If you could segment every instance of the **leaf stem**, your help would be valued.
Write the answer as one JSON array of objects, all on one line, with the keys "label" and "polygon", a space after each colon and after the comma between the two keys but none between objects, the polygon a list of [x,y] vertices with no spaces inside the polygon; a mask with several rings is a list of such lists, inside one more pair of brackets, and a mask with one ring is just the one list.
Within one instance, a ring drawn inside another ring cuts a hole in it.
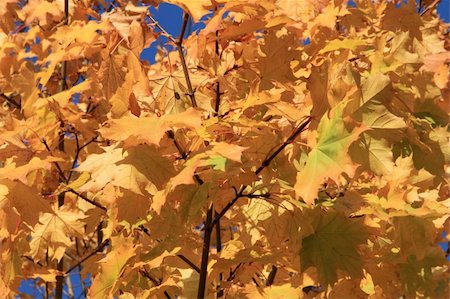
[{"label": "leaf stem", "polygon": [[161,26],[157,20],[155,19],[150,15],[148,15],[148,16],[153,23],[168,39],[175,44],[177,44],[177,40]]}]

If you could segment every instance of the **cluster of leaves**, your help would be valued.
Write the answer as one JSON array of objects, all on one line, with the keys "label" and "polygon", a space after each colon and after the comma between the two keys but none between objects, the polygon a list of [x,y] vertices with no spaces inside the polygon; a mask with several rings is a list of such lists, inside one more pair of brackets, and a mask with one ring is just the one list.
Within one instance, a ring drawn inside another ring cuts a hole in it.
[{"label": "cluster of leaves", "polygon": [[[345,0],[168,0],[185,11],[180,37],[170,36],[150,14],[148,8],[161,4],[160,0],[125,1],[81,0],[4,0],[0,2],[0,121],[0,298],[16,295],[22,279],[39,278],[48,293],[60,298],[63,283],[76,268],[84,279],[89,273],[94,281],[86,291],[90,298],[208,297],[269,298],[359,298],[444,297],[448,292],[448,262],[438,243],[448,239],[448,191],[445,179],[450,155],[448,136],[448,30],[433,11],[437,1],[406,2],[357,0],[351,5]],[[143,49],[163,40],[152,66],[139,58]],[[206,14],[205,28],[184,38],[188,17],[198,22]]]}]

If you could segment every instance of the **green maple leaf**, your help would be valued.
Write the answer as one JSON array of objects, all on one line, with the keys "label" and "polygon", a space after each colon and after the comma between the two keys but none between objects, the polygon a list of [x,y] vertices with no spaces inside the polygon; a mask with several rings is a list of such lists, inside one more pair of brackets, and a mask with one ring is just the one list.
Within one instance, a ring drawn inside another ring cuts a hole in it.
[{"label": "green maple leaf", "polygon": [[345,272],[353,277],[361,277],[363,262],[358,250],[358,246],[366,242],[368,234],[360,219],[350,219],[336,212],[326,212],[319,210],[311,211],[312,224],[315,232],[303,239],[300,254],[302,269],[305,270],[312,265],[317,268],[320,282],[323,286],[330,285],[337,281],[338,270]]},{"label": "green maple leaf", "polygon": [[353,129],[350,133],[347,129],[343,117],[343,113],[347,102],[342,102],[331,111],[332,115],[331,117],[324,115],[319,124],[317,132],[318,133],[317,144],[310,152],[307,159],[306,164],[297,175],[297,181],[294,187],[296,194],[303,198],[306,203],[313,203],[317,196],[317,192],[325,177],[329,177],[336,180],[341,173],[345,171],[344,167],[349,161],[347,153],[349,147],[365,129],[361,127]]}]

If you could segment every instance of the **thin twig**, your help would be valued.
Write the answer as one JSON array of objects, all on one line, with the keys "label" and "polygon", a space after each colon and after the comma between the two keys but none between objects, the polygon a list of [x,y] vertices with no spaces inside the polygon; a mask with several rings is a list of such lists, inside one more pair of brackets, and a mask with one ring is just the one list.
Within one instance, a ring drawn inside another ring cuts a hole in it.
[{"label": "thin twig", "polygon": [[44,267],[44,265],[38,261],[36,263],[31,257],[23,255],[22,256],[22,257],[41,267]]},{"label": "thin twig", "polygon": [[75,131],[74,136],[75,134],[76,144],[76,150],[75,157],[74,157],[71,169],[70,169],[67,181],[70,182],[72,174],[73,174],[76,164],[78,161],[79,155],[82,149],[84,148],[93,142],[97,139],[97,136],[96,136],[89,141],[84,144],[85,145],[80,146],[79,143],[79,139],[77,134]]},{"label": "thin twig", "polygon": [[187,264],[194,270],[198,273],[200,273],[200,268],[197,266],[191,261],[183,255],[179,254],[178,253],[177,257],[184,261]]},{"label": "thin twig", "polygon": [[311,121],[311,117],[307,117],[305,121],[298,126],[297,128],[281,146],[273,153],[269,156],[264,159],[260,166],[255,172],[257,176],[263,169],[267,167],[276,156],[288,145],[293,142],[296,138],[306,127],[310,122]]},{"label": "thin twig", "polygon": [[88,259],[93,256],[97,253],[103,251],[104,247],[106,247],[109,243],[110,240],[108,239],[106,240],[92,252],[87,255],[75,264],[65,271],[65,275],[69,274],[72,271],[77,268],[84,262]]},{"label": "thin twig", "polygon": [[16,107],[16,108],[21,109],[21,105],[11,98],[7,96],[3,93],[0,94],[0,98],[1,98],[5,100],[9,103]]},{"label": "thin twig", "polygon": [[[139,271],[142,275],[148,279],[157,286],[161,285],[161,281],[160,281],[153,277],[144,269],[143,270],[139,270]],[[164,294],[167,299],[171,299],[171,298],[167,291],[164,291]]]},{"label": "thin twig", "polygon": [[276,274],[278,269],[275,265],[272,265],[272,267],[267,279],[266,284],[266,286],[271,286],[273,283],[275,279]]},{"label": "thin twig", "polygon": [[439,2],[439,0],[435,0],[435,1],[426,7],[420,14],[420,16],[422,16],[428,11],[438,4]]},{"label": "thin twig", "polygon": [[[278,149],[273,153],[264,159],[264,160],[255,172],[256,176],[257,175],[270,164],[273,159],[289,144],[293,142],[300,133],[306,129],[312,118],[308,116],[293,132],[286,141],[282,143]],[[232,206],[236,203],[238,199],[242,197],[246,197],[243,192],[247,186],[242,186],[240,190],[236,193],[234,198],[216,215],[214,219],[211,223],[211,225],[215,225]]]},{"label": "thin twig", "polygon": [[107,208],[83,195],[71,188],[67,190],[67,191],[72,193],[76,195],[84,200],[97,207],[105,211],[107,211]]},{"label": "thin twig", "polygon": [[[219,116],[219,112],[221,99],[220,85],[220,81],[218,80],[217,79],[216,90],[216,97],[214,113],[215,116]],[[219,47],[219,39],[218,35],[219,33],[217,29],[216,31],[215,50],[216,55],[220,62]]]},{"label": "thin twig", "polygon": [[206,285],[207,276],[208,272],[207,269],[209,256],[211,236],[213,226],[211,224],[213,216],[213,208],[211,204],[207,212],[205,223],[204,227],[205,227],[201,262],[199,282],[198,286],[197,299],[203,299],[204,297]]},{"label": "thin twig", "polygon": [[187,159],[188,155],[183,149],[180,145],[175,138],[174,132],[171,130],[170,130],[166,132],[166,136],[167,135],[169,139],[171,139],[181,156],[182,159],[185,160]]},{"label": "thin twig", "polygon": [[188,95],[190,98],[193,109],[197,107],[197,104],[194,91],[192,85],[187,67],[182,45],[184,32],[185,32],[186,26],[189,19],[189,15],[186,13],[184,13],[181,33],[176,43],[182,66],[184,75],[188,89]]},{"label": "thin twig", "polygon": [[[67,60],[64,60],[61,65],[60,77],[59,86],[59,93],[67,89],[67,83],[66,79],[67,75]],[[56,277],[55,298],[61,299],[63,295],[64,275],[57,275]],[[65,133],[63,132],[64,124],[61,120],[60,127],[58,148],[62,153],[65,149],[64,137]],[[68,26],[69,20],[69,0],[64,0],[64,25]],[[62,207],[64,205],[65,197],[65,193],[63,192],[58,195],[58,207]],[[64,258],[62,257],[57,264],[57,270],[61,272],[65,271],[64,270]],[[62,180],[66,183],[69,183],[57,162],[56,164]],[[46,148],[49,149],[47,145],[45,141]]]},{"label": "thin twig", "polygon": [[177,40],[161,26],[158,21],[155,20],[151,15],[147,15],[149,18],[153,23],[153,25],[157,27],[169,40],[175,44],[177,44]]},{"label": "thin twig", "polygon": [[[67,180],[65,176],[63,171],[58,162],[57,163],[56,161],[52,163],[54,163],[58,171],[58,173],[61,179],[65,182],[67,182]],[[48,152],[52,154],[52,152],[45,138],[42,138],[41,141],[44,145],[46,148]]]}]

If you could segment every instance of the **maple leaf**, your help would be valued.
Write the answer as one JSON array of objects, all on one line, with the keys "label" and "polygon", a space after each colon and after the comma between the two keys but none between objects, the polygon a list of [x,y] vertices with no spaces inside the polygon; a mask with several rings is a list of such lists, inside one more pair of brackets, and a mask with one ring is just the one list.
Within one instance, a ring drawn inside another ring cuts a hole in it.
[{"label": "maple leaf", "polygon": [[308,214],[312,220],[312,224],[314,231],[311,235],[305,236],[302,241],[302,247],[300,252],[301,264],[303,271],[312,266],[317,268],[321,285],[331,285],[337,281],[338,277],[338,270],[343,271],[353,277],[361,277],[362,273],[361,269],[363,261],[358,251],[358,246],[366,242],[368,233],[366,231],[361,220],[350,219],[341,214],[334,212],[329,212],[325,213],[317,209]]},{"label": "maple leaf", "polygon": [[[201,18],[202,17],[209,12],[210,7],[214,6],[213,5],[211,1],[212,0],[168,0],[168,2],[175,4],[182,7],[185,10],[191,15],[194,21],[194,22],[198,22]],[[223,0],[220,2],[224,2]]]},{"label": "maple leaf", "polygon": [[346,129],[343,117],[343,113],[346,103],[342,102],[331,111],[331,116],[324,115],[321,120],[317,132],[317,143],[313,148],[309,154],[305,165],[297,175],[297,180],[294,187],[296,194],[309,204],[312,204],[317,196],[317,192],[325,177],[329,177],[335,180],[341,172],[345,172],[344,165],[349,162],[347,151],[352,142],[356,140],[361,132],[365,131],[364,127],[356,128],[350,132]]},{"label": "maple leaf", "polygon": [[[436,233],[434,225],[428,220],[417,217],[409,216],[404,217],[396,217],[393,219],[395,230],[395,237],[394,239],[400,247],[400,254],[407,256],[411,254],[415,255],[420,261],[428,250],[431,245],[431,241],[434,237]],[[428,243],[424,241],[429,239]]]},{"label": "maple leaf", "polygon": [[21,13],[26,19],[26,23],[28,24],[36,20],[38,20],[41,25],[46,26],[53,21],[58,21],[62,19],[63,15],[62,11],[56,2],[50,2],[38,0],[30,0],[25,6],[21,12]]},{"label": "maple leaf", "polygon": [[[44,200],[44,199],[35,188],[29,186],[21,182],[12,182],[7,180],[3,180],[3,184],[8,188],[8,193],[5,197],[2,203],[4,205],[8,205],[14,208],[14,213],[18,213],[21,222],[22,221],[29,226],[33,226],[37,224],[41,213],[48,213],[52,212],[51,208],[48,202]],[[11,217],[11,221],[13,221],[13,217]]]},{"label": "maple leaf", "polygon": [[[162,0],[112,1],[0,0],[0,298],[15,297],[24,277],[47,282],[35,285],[56,296],[84,291],[91,298],[120,298],[231,297],[242,298],[321,297],[354,298],[444,297],[448,292],[448,262],[439,244],[450,240],[446,178],[450,153],[448,138],[448,59],[446,27],[433,11],[439,1],[394,1],[268,0],[168,0],[183,10],[182,28],[171,37],[163,23],[153,23],[161,11],[148,10],[153,6],[165,10]],[[74,269],[80,269],[80,279],[92,278],[83,291],[70,281]],[[293,125],[306,117],[308,130],[299,135]],[[191,31],[187,16],[206,25],[205,29]],[[146,61],[148,47],[156,48],[155,62]],[[176,42],[181,31],[184,37]]]},{"label": "maple leaf", "polygon": [[[112,106],[111,111],[114,117],[119,117],[126,113],[131,105],[130,101],[133,101],[130,98],[132,90],[134,83],[134,76],[133,72],[127,72],[124,79],[122,84],[120,83],[122,78],[119,76],[112,80],[116,81],[109,82],[106,88],[109,92],[108,93],[112,95],[109,97],[109,101]],[[113,69],[112,72],[118,72],[118,70]],[[113,84],[120,84],[117,88]]]},{"label": "maple leaf", "polygon": [[98,131],[106,138],[118,141],[124,141],[126,145],[137,145],[142,142],[158,145],[163,137],[170,128],[185,128],[196,129],[201,126],[201,113],[197,110],[190,108],[180,113],[169,114],[157,117],[151,115],[139,117],[127,116],[112,120],[109,122],[107,127],[103,127]]},{"label": "maple leaf", "polygon": [[342,40],[336,39],[338,40],[333,40],[327,43],[327,45],[319,51],[320,54],[337,50],[342,49],[344,49],[355,50],[357,47],[368,44],[364,40],[358,39],[346,39]]},{"label": "maple leaf", "polygon": [[350,154],[354,162],[358,163],[365,166],[376,174],[380,175],[389,174],[392,172],[394,167],[393,154],[391,150],[387,141],[383,139],[378,139],[374,138],[367,134],[362,134],[358,142],[353,143],[353,144],[350,148]]},{"label": "maple leaf", "polygon": [[100,65],[99,76],[100,82],[102,83],[105,96],[108,99],[112,98],[115,93],[116,93],[117,89],[121,87],[126,81],[125,77],[126,75],[122,67],[125,60],[125,55],[112,53],[104,53],[104,59],[101,66]]},{"label": "maple leaf", "polygon": [[121,148],[106,148],[106,152],[102,154],[94,154],[89,156],[77,169],[77,171],[86,172],[90,172],[91,180],[79,189],[81,192],[90,190],[97,191],[109,184],[130,190],[141,195],[146,186],[150,183],[154,184],[160,190],[168,180],[174,173],[174,168],[170,161],[159,154],[156,148],[148,146],[142,145],[131,148],[124,152]]},{"label": "maple leaf", "polygon": [[133,247],[132,243],[121,237],[119,237],[112,241],[112,250],[107,254],[105,258],[100,261],[101,264],[99,273],[94,280],[88,294],[90,298],[103,298],[112,296],[118,283],[120,282],[120,278],[126,266],[134,255],[136,248]]},{"label": "maple leaf", "polygon": [[292,298],[296,298],[300,297],[301,292],[300,288],[293,287],[291,284],[283,284],[285,285],[273,286],[264,288],[263,295],[264,293],[264,298],[273,299]]},{"label": "maple leaf", "polygon": [[69,236],[81,236],[84,232],[84,225],[82,221],[85,217],[82,213],[70,210],[67,208],[61,208],[63,209],[54,210],[50,213],[44,213],[39,218],[39,223],[34,226],[31,234],[30,249],[31,256],[39,260],[44,257],[47,246],[54,249],[54,253],[53,258],[60,260],[64,254],[65,248],[70,247],[72,242]]}]

